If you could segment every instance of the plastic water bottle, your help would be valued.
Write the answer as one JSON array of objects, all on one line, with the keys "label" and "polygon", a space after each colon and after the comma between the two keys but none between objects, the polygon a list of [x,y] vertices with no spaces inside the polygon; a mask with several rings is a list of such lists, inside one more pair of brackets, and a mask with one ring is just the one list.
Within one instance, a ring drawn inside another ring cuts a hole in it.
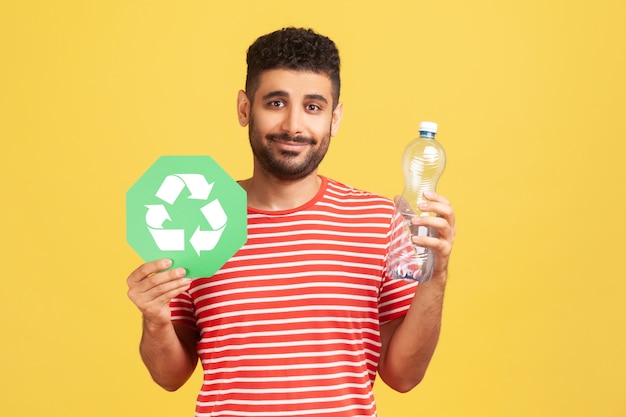
[{"label": "plastic water bottle", "polygon": [[421,122],[419,136],[408,144],[403,153],[402,164],[405,182],[403,191],[396,201],[395,225],[402,224],[401,228],[396,226],[392,232],[392,240],[388,263],[388,268],[392,277],[416,280],[422,282],[431,279],[435,260],[432,249],[420,247],[412,243],[411,235],[426,236],[436,236],[436,230],[421,226],[415,226],[411,225],[411,219],[416,216],[434,215],[433,213],[421,212],[417,205],[425,200],[423,196],[425,191],[435,191],[438,182],[445,168],[446,162],[445,152],[440,143],[435,140],[437,129],[437,124],[433,122]]}]

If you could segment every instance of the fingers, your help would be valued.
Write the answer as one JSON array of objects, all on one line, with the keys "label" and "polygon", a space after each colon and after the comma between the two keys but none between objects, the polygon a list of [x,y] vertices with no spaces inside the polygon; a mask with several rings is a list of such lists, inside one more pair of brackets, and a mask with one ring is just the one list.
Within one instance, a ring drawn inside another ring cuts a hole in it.
[{"label": "fingers", "polygon": [[414,218],[412,224],[419,226],[423,226],[437,231],[436,236],[423,236],[413,235],[412,238],[413,242],[420,246],[431,247],[448,254],[454,242],[455,233],[454,229],[450,227],[450,224],[442,217],[423,216]]},{"label": "fingers", "polygon": [[169,304],[171,300],[190,287],[191,280],[184,277],[186,272],[183,268],[177,268],[170,270],[166,269],[172,265],[171,260],[165,259],[145,263],[132,272],[127,279],[128,288],[128,296],[145,316],[163,316],[163,318],[169,315]]},{"label": "fingers", "polygon": [[157,261],[148,262],[143,264],[131,273],[127,280],[128,284],[141,281],[147,277],[155,274],[168,268],[172,265],[172,261],[168,259],[155,260]]},{"label": "fingers", "polygon": [[413,236],[413,242],[419,246],[432,248],[436,251],[439,259],[444,261],[447,265],[447,260],[451,253],[456,232],[455,215],[449,200],[445,197],[434,192],[425,192],[424,195],[426,201],[419,204],[419,209],[423,212],[428,212],[435,213],[437,216],[415,216],[412,220],[413,225],[423,226],[434,229],[438,232],[438,237],[418,236]]},{"label": "fingers", "polygon": [[434,212],[439,216],[448,219],[454,226],[454,213],[452,209],[450,201],[445,197],[432,191],[428,191],[423,194],[427,201],[420,203],[419,206],[420,210],[424,212]]},{"label": "fingers", "polygon": [[450,205],[450,201],[445,197],[444,196],[433,191],[424,191],[424,196],[427,200],[435,202],[439,202],[449,206]]},{"label": "fingers", "polygon": [[449,200],[443,196],[432,191],[424,192],[424,197],[428,200],[419,204],[419,209],[423,212],[428,212],[435,213],[439,217],[445,219],[449,225],[452,232],[455,233],[455,215]]}]

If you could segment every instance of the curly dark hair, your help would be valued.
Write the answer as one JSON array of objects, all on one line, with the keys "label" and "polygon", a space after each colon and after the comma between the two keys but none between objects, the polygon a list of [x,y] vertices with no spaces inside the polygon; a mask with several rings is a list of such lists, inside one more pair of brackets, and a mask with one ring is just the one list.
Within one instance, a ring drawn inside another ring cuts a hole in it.
[{"label": "curly dark hair", "polygon": [[340,61],[338,49],[332,40],[310,29],[289,27],[281,29],[260,37],[250,46],[247,52],[247,66],[246,89],[248,97],[252,101],[258,85],[259,76],[265,71],[275,69],[286,69],[313,72],[328,76],[332,82],[333,108],[338,104],[340,91]]}]

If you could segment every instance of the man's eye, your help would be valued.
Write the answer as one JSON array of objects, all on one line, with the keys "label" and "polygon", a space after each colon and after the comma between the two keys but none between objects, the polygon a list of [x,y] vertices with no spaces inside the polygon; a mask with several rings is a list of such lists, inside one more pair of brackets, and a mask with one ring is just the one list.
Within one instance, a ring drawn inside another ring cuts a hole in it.
[{"label": "man's eye", "polygon": [[320,106],[319,106],[315,104],[308,104],[306,107],[307,110],[310,111],[317,111],[321,110]]},{"label": "man's eye", "polygon": [[272,101],[268,103],[270,107],[283,107],[284,105],[285,104],[281,101]]}]

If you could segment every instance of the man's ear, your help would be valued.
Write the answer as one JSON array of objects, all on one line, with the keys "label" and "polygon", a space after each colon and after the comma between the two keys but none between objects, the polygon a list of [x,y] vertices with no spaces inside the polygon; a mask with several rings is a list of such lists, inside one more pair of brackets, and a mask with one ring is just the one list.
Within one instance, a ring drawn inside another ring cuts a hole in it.
[{"label": "man's ear", "polygon": [[333,111],[331,123],[331,136],[335,136],[337,133],[341,122],[343,110],[343,103],[338,103],[338,104]]},{"label": "man's ear", "polygon": [[250,101],[247,96],[246,91],[240,90],[237,97],[237,105],[238,119],[241,126],[243,127],[247,126],[250,120]]}]

